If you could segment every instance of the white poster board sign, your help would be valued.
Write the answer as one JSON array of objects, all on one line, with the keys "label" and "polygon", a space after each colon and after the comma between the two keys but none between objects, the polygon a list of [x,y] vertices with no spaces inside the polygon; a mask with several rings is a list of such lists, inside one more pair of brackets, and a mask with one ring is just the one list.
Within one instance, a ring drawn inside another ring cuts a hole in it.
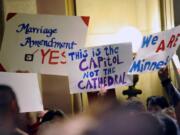
[{"label": "white poster board sign", "polygon": [[0,85],[7,85],[11,87],[14,91],[16,95],[20,109],[20,112],[30,112],[43,111],[43,106],[40,91],[37,76],[37,74],[31,73],[16,73],[0,72]]},{"label": "white poster board sign", "polygon": [[86,92],[97,91],[104,87],[106,88],[104,89],[109,89],[114,88],[121,85],[132,85],[132,77],[127,75],[128,70],[130,65],[132,61],[132,47],[130,43],[126,43],[122,44],[115,44],[104,46],[89,48],[84,48],[75,50],[68,53],[68,60],[69,64],[68,67],[69,81],[70,89],[70,93],[77,93]]},{"label": "white poster board sign", "polygon": [[66,70],[67,61],[66,57],[66,52],[85,45],[86,36],[89,17],[71,16],[44,15],[15,14],[7,21],[5,27],[5,31],[3,40],[2,44],[0,60],[3,63],[1,63],[7,71],[13,72],[17,70],[27,70],[30,72],[59,75],[67,75]]},{"label": "white poster board sign", "polygon": [[180,61],[177,55],[174,55],[173,57],[173,61],[177,71],[177,72],[180,77]]},{"label": "white poster board sign", "polygon": [[129,70],[129,74],[137,74],[145,72],[156,71],[164,67],[168,64],[171,59],[173,55],[176,51],[180,43],[180,26],[179,26],[172,29],[162,32],[154,34],[148,36],[144,36],[143,41],[141,47],[137,53],[137,54]]}]

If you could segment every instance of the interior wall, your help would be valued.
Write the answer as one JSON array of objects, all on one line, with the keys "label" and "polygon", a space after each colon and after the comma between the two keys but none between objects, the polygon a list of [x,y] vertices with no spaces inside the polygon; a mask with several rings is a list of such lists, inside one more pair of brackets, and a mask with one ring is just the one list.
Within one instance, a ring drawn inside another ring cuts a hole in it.
[{"label": "interior wall", "polygon": [[4,4],[4,8],[5,18],[6,16],[9,12],[14,13],[26,13],[35,14],[37,13],[36,0],[3,0]]},{"label": "interior wall", "polygon": [[66,15],[66,13],[65,0],[37,0],[37,13],[43,14],[47,14],[62,15]]},{"label": "interior wall", "polygon": [[[180,25],[180,17],[179,10],[180,4],[180,0],[173,0],[174,12],[174,18],[175,26],[176,26]],[[177,52],[177,53],[180,59],[180,46]]]},{"label": "interior wall", "polygon": [[88,29],[90,35],[91,34],[103,34],[108,33],[106,34],[118,32],[122,27],[127,26],[133,26],[138,28],[141,32],[146,33],[153,32],[151,31],[157,32],[161,30],[160,27],[161,23],[160,22],[159,1],[157,0],[98,0],[94,1],[90,0],[76,0],[76,7],[77,15],[83,15],[90,16],[90,21]]},{"label": "interior wall", "polygon": [[180,25],[180,17],[179,10],[180,4],[180,0],[173,0],[174,12],[175,25],[178,26],[176,25]]},{"label": "interior wall", "polygon": [[[76,0],[76,7],[77,15],[83,15],[90,16],[90,24],[88,30],[88,36],[94,35],[109,34],[115,33],[122,28],[126,26],[132,26],[138,28],[142,33],[143,34],[148,34],[161,31],[161,26],[160,5],[159,0],[98,0],[94,1],[90,0],[83,1],[85,0]],[[144,73],[146,74],[141,74],[139,77],[139,81],[137,85],[137,88],[142,90],[143,94],[139,96],[141,100],[145,102],[147,98],[148,97],[154,95],[164,95],[163,90],[160,83],[157,73]],[[126,99],[126,97],[122,95],[122,90],[127,89],[127,87],[118,87],[116,90],[116,94],[119,99],[122,100]],[[92,46],[94,46],[93,43]]]},{"label": "interior wall", "polygon": [[0,3],[0,48],[1,50],[1,45],[3,36],[4,28],[4,10],[3,1],[1,0]]},{"label": "interior wall", "polygon": [[43,92],[42,91],[43,99],[43,103],[45,107],[45,109],[59,109],[63,110],[66,114],[68,114],[72,112],[71,107],[71,98],[69,92],[68,77],[57,76],[53,75],[41,75],[42,88]]}]

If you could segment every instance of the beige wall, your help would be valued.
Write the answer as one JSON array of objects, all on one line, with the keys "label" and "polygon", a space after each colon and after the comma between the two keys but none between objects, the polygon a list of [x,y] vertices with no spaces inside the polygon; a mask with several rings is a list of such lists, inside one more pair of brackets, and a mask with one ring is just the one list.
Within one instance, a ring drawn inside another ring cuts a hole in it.
[{"label": "beige wall", "polygon": [[137,27],[140,31],[144,33],[148,33],[152,31],[160,31],[160,13],[159,4],[158,0],[94,0],[96,1],[88,0],[76,0],[77,14],[78,15],[86,15],[90,16],[89,34],[99,34],[112,33],[116,32],[122,28],[122,27],[130,25],[131,26]]},{"label": "beige wall", "polygon": [[58,109],[58,108],[63,110],[63,111],[67,113],[71,113],[71,101],[69,92],[68,79],[67,77],[56,76],[52,75],[42,75],[41,77],[42,83],[42,87],[43,93],[42,91],[43,98],[43,102],[46,109]]},{"label": "beige wall", "polygon": [[36,14],[37,13],[36,0],[3,0],[4,2],[4,7],[5,15],[7,15],[7,13],[12,12],[21,13],[25,13]]},{"label": "beige wall", "polygon": [[1,44],[3,36],[4,28],[4,14],[3,5],[3,1],[0,1],[0,50],[1,48]]},{"label": "beige wall", "polygon": [[65,0],[37,0],[37,12],[41,14],[48,14],[61,15],[65,15],[66,13]]}]

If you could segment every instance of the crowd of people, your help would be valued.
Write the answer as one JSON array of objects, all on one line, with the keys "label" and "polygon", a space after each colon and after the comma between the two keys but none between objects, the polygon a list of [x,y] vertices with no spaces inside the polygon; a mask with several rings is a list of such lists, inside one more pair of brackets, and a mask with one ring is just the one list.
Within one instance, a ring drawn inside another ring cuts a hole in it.
[{"label": "crowd of people", "polygon": [[180,135],[180,93],[174,86],[171,81],[169,77],[167,68],[159,70],[158,74],[165,91],[167,95],[167,98],[162,96],[155,96],[153,95],[147,99],[146,106],[136,97],[132,98],[128,98],[126,102],[120,102],[115,99],[111,99],[101,98],[93,103],[87,110],[76,115],[69,117],[60,110],[49,110],[44,114],[38,117],[37,121],[31,125],[26,125],[26,129],[19,125],[21,115],[16,97],[11,87],[4,85],[0,85],[0,135],[61,135]]}]

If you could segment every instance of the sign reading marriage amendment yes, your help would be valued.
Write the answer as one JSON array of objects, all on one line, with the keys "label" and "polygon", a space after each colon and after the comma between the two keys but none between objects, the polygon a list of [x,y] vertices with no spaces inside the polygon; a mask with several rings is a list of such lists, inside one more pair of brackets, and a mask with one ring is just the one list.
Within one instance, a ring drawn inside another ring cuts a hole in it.
[{"label": "sign reading marriage amendment yes", "polygon": [[97,91],[104,87],[107,89],[114,88],[117,86],[122,85],[131,85],[132,83],[132,77],[126,74],[132,61],[132,48],[131,44],[125,43],[127,44],[117,44],[105,46],[96,47],[92,48],[77,49],[68,53],[68,63],[69,63],[68,67],[69,81],[70,89],[70,93],[79,93],[84,92]]},{"label": "sign reading marriage amendment yes", "polygon": [[67,75],[66,67],[67,63],[67,58],[66,54],[68,50],[73,50],[76,48],[84,46],[86,37],[87,30],[87,26],[89,21],[89,17],[71,16],[40,15],[18,14],[8,14],[12,16],[6,23],[4,36],[1,51],[1,63],[7,71],[26,70],[32,72],[36,72],[46,74]]}]

